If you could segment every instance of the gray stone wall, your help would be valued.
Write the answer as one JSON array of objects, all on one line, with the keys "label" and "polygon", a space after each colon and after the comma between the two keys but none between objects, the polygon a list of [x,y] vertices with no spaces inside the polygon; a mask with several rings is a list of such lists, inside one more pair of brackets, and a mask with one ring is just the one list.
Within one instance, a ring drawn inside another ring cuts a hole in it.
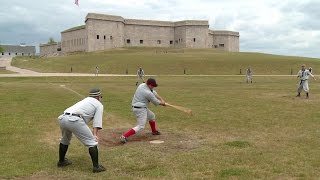
[{"label": "gray stone wall", "polygon": [[208,36],[208,25],[195,25],[191,26],[186,26],[186,48],[207,48]]},{"label": "gray stone wall", "polygon": [[116,21],[102,20],[91,19],[87,19],[86,24],[88,43],[87,49],[85,49],[89,52],[103,50],[112,48],[116,48],[123,47],[124,45],[124,26],[123,22]]},{"label": "gray stone wall", "polygon": [[124,33],[125,47],[135,46],[136,47],[173,47],[174,45],[173,40],[174,42],[174,27],[170,26],[155,26],[143,25],[129,24],[125,24]]},{"label": "gray stone wall", "polygon": [[87,32],[85,28],[81,28],[83,29],[80,29],[64,32],[61,33],[61,44],[62,54],[64,54],[72,52],[77,52],[86,51],[87,47]]},{"label": "gray stone wall", "polygon": [[174,39],[175,39],[174,43],[174,47],[177,48],[185,48],[186,46],[186,26],[179,26],[174,28]]},{"label": "gray stone wall", "polygon": [[53,55],[53,54],[57,53],[58,45],[59,44],[55,43],[53,44],[40,44],[40,56],[42,56]]},{"label": "gray stone wall", "polygon": [[[85,20],[85,25],[72,28],[61,32],[61,38],[62,44],[61,49],[64,54],[69,52],[84,51],[90,52],[104,50],[113,48],[130,47],[163,47],[186,48],[217,48],[233,52],[239,52],[239,33],[230,31],[215,31],[208,29],[209,25],[207,20],[190,20],[174,22],[166,21],[143,20],[131,19],[125,19],[120,16],[105,15],[103,14],[88,13]],[[43,54],[52,53],[55,47],[45,47],[41,47]]]},{"label": "gray stone wall", "polygon": [[226,31],[212,31],[213,35],[213,44],[214,48],[222,49],[223,50],[233,52],[239,52],[239,34],[238,32]]}]

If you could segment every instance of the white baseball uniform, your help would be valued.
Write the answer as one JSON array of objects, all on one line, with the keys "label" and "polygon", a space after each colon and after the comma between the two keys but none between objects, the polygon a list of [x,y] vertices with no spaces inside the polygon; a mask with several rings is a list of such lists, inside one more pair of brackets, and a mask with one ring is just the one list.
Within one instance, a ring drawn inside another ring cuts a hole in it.
[{"label": "white baseball uniform", "polygon": [[93,135],[92,131],[90,129],[87,124],[92,120],[93,122],[93,128],[102,128],[102,123],[103,111],[104,107],[100,101],[92,97],[87,97],[74,105],[66,109],[63,114],[58,117],[62,134],[61,143],[65,145],[69,145],[72,137],[72,132],[86,147],[95,147],[98,143]]},{"label": "white baseball uniform", "polygon": [[144,70],[142,69],[138,69],[137,74],[137,82],[141,79],[144,83],[143,77],[145,74],[144,75]]},{"label": "white baseball uniform", "polygon": [[153,89],[152,92],[146,83],[141,83],[138,87],[136,91],[132,100],[132,110],[135,115],[137,120],[137,125],[132,129],[136,132],[138,132],[144,129],[147,120],[151,121],[155,121],[155,115],[152,111],[147,108],[147,107],[150,101],[151,102],[155,105],[159,105],[161,102],[156,97],[157,92]]},{"label": "white baseball uniform", "polygon": [[252,78],[253,72],[251,68],[248,68],[246,72],[247,83],[250,82],[252,82]]},{"label": "white baseball uniform", "polygon": [[298,93],[301,93],[302,92],[302,88],[306,93],[310,93],[309,92],[308,80],[309,76],[314,77],[309,71],[309,70],[301,70],[298,72],[298,76],[300,79],[298,86]]}]

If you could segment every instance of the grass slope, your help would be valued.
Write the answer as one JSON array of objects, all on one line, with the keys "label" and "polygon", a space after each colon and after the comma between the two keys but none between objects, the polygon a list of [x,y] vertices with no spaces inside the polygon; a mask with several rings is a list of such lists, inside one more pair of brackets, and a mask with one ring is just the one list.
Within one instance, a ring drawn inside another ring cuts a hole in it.
[{"label": "grass slope", "polygon": [[[166,142],[161,145],[152,145],[148,142],[155,137],[150,136],[148,123],[145,130],[131,138],[129,143],[125,145],[117,144],[119,135],[133,126],[135,122],[130,106],[131,99],[136,87],[134,78],[107,78],[103,77],[91,78],[61,77],[59,78],[2,78],[0,85],[1,107],[0,146],[1,150],[0,159],[0,178],[12,178],[17,177],[35,179],[125,179],[284,179],[316,179],[320,177],[319,148],[320,128],[318,106],[320,102],[320,93],[316,88],[315,82],[311,81],[311,96],[309,100],[302,98],[295,98],[297,79],[289,77],[259,77],[255,78],[256,83],[250,84],[243,83],[243,77],[159,77],[158,81],[160,85],[157,89],[160,95],[171,103],[191,108],[194,113],[194,117],[189,117],[182,113],[168,107],[151,107],[156,114],[159,128],[163,134],[159,138]],[[73,139],[67,157],[73,161],[73,165],[64,169],[56,168],[56,162],[58,157],[59,127],[56,118],[65,109],[80,99],[77,95],[60,87],[61,83],[82,94],[86,94],[91,87],[101,87],[104,95],[103,101],[105,109],[104,128],[101,133],[100,152],[100,160],[107,168],[107,172],[99,174],[92,174],[90,159],[86,148],[82,146],[76,138]]]},{"label": "grass slope", "polygon": [[22,57],[14,59],[13,65],[18,67],[30,69],[41,72],[69,72],[72,66],[73,72],[94,73],[97,65],[100,69],[100,73],[117,74],[125,74],[127,69],[129,74],[135,74],[138,67],[142,66],[146,74],[162,75],[173,74],[183,74],[185,69],[187,74],[240,74],[240,68],[244,74],[249,65],[253,67],[254,74],[291,74],[291,68],[294,75],[300,67],[301,63],[305,63],[309,66],[312,66],[316,73],[320,65],[320,60],[309,58],[281,56],[255,53],[231,53],[209,49],[166,49],[144,48],[130,48],[128,49],[119,49],[101,52],[87,53],[83,53],[66,56],[40,59],[31,59]]}]

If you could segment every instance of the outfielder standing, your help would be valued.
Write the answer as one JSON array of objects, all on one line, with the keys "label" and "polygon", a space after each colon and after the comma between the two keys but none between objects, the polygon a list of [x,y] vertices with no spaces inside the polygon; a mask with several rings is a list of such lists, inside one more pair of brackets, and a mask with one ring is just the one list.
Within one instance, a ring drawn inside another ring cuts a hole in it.
[{"label": "outfielder standing", "polygon": [[155,80],[151,78],[147,80],[147,83],[143,83],[139,85],[136,91],[132,100],[132,110],[136,117],[137,121],[137,125],[124,134],[120,137],[120,140],[124,143],[128,142],[128,137],[129,137],[135,134],[144,129],[147,119],[149,122],[150,126],[152,130],[152,134],[155,135],[160,135],[160,132],[156,129],[155,114],[151,111],[149,110],[147,106],[148,106],[149,102],[151,102],[155,105],[160,105],[165,106],[165,102],[157,93],[153,88],[158,86]]},{"label": "outfielder standing", "polygon": [[99,74],[99,67],[97,65],[95,68],[95,76],[98,76]]},{"label": "outfielder standing", "polygon": [[300,92],[301,94],[302,88],[306,93],[306,98],[309,98],[309,92],[308,79],[310,75],[314,80],[316,80],[314,76],[309,70],[307,70],[305,65],[304,63],[301,67],[301,69],[298,73],[298,74],[297,78],[301,78],[300,79],[298,87],[298,95],[295,97],[300,97]]},{"label": "outfielder standing", "polygon": [[251,67],[249,67],[246,72],[246,78],[247,78],[246,82],[249,83],[249,82],[252,83],[252,78],[253,72]]},{"label": "outfielder standing", "polygon": [[137,79],[136,86],[137,86],[140,79],[141,79],[143,83],[145,82],[144,79],[144,75],[145,75],[143,70],[141,66],[137,71]]},{"label": "outfielder standing", "polygon": [[[72,162],[65,158],[66,153],[72,137],[72,133],[86,146],[89,148],[89,152],[93,165],[93,172],[96,173],[100,172],[105,171],[105,168],[99,164],[98,159],[98,131],[102,128],[103,106],[101,102],[102,98],[101,93],[99,89],[92,89],[89,94],[89,96],[72,106],[66,109],[63,114],[58,117],[61,130],[62,136],[59,147],[59,160],[57,164],[58,167],[62,167],[67,166],[72,164]],[[92,120],[93,122],[93,131],[92,133],[87,124]]]}]

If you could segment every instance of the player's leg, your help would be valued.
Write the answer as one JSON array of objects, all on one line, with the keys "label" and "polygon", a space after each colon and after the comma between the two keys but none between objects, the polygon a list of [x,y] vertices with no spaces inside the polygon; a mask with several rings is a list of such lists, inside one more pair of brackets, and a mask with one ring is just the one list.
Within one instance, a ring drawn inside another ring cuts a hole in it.
[{"label": "player's leg", "polygon": [[151,126],[152,134],[155,135],[160,135],[161,133],[157,130],[156,126],[155,115],[153,112],[148,109],[147,110],[147,118],[149,122],[150,128]]},{"label": "player's leg", "polygon": [[89,148],[89,152],[92,162],[93,168],[93,172],[96,173],[101,172],[106,170],[103,166],[99,164],[98,147],[98,143],[92,133],[92,132],[85,122],[81,119],[77,120],[79,121],[74,122],[73,126],[72,126],[74,134],[85,146]]},{"label": "player's leg", "polygon": [[306,98],[309,98],[309,90],[308,81],[306,81],[308,80],[304,81],[303,85],[303,89],[306,93]]},{"label": "player's leg", "polygon": [[300,81],[298,85],[298,93],[296,97],[300,97],[303,87],[303,81]]},{"label": "player's leg", "polygon": [[62,137],[61,138],[59,146],[59,160],[57,164],[58,167],[64,167],[72,164],[72,162],[66,158],[65,157],[66,154],[72,137],[72,132],[69,130],[68,129],[67,119],[62,117],[62,118],[63,119],[59,120],[61,132]]},{"label": "player's leg", "polygon": [[145,108],[133,108],[133,113],[135,114],[137,121],[137,122],[136,126],[131,129],[124,134],[120,137],[120,140],[125,143],[127,142],[127,138],[135,134],[144,129],[147,118],[147,109]]}]

